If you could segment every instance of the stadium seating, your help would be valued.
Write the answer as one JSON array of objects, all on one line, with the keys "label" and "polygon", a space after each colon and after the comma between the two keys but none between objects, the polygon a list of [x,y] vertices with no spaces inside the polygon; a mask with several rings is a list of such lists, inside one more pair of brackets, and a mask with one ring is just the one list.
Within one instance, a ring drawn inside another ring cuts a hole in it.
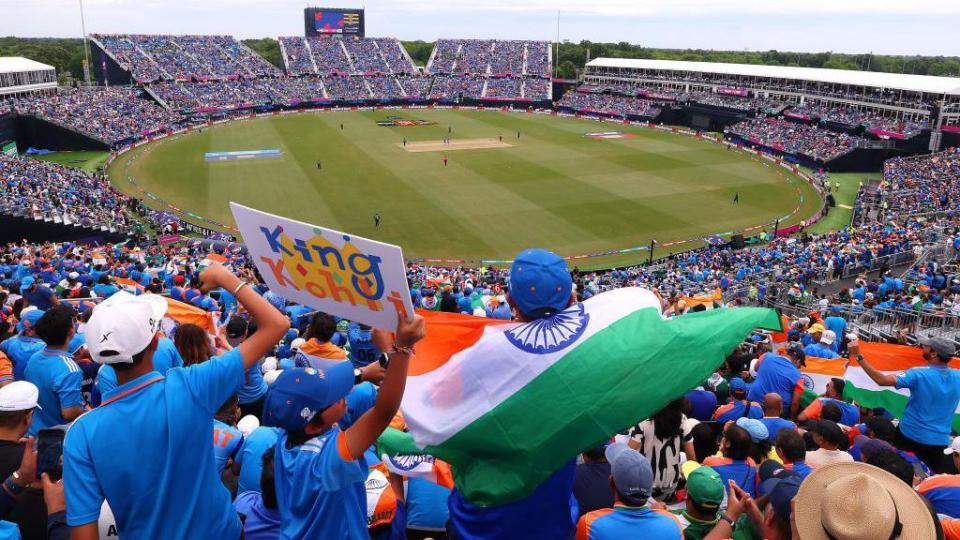
[{"label": "stadium seating", "polygon": [[231,36],[118,35],[93,34],[93,38],[126,69],[130,71],[137,81],[143,83],[166,79],[177,79],[181,80],[273,76],[281,74],[278,69]]},{"label": "stadium seating", "polygon": [[19,114],[31,115],[84,134],[109,144],[137,138],[178,125],[182,121],[181,117],[166,110],[148,97],[144,97],[141,89],[137,87],[97,87],[80,89],[61,89],[53,95],[36,94],[15,99],[10,102]]},{"label": "stadium seating", "polygon": [[829,161],[851,151],[864,143],[863,138],[784,120],[769,118],[759,118],[738,123],[728,128],[728,132],[738,136],[755,144],[759,144],[788,153],[807,157],[822,162]]},{"label": "stadium seating", "polygon": [[569,109],[577,112],[590,113],[614,116],[633,116],[653,118],[661,113],[661,107],[655,102],[643,99],[618,95],[601,94],[573,91],[565,94],[557,103],[557,107]]}]

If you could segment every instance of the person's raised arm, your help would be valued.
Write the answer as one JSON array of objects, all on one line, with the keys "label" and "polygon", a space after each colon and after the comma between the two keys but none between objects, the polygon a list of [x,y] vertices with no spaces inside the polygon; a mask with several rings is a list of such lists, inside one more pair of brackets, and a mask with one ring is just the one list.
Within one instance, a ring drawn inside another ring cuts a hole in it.
[{"label": "person's raised arm", "polygon": [[388,352],[390,359],[386,374],[377,396],[374,406],[360,417],[345,433],[347,447],[352,457],[359,458],[377,439],[388,426],[398,411],[404,393],[411,348],[425,335],[425,324],[422,316],[415,316],[410,320],[401,320],[398,324],[395,341],[390,338],[388,333],[378,329],[374,331],[373,340],[380,350]]},{"label": "person's raised arm", "polygon": [[253,318],[257,324],[257,331],[237,347],[243,359],[244,368],[248,369],[273,348],[280,340],[290,326],[289,319],[243,281],[217,262],[206,268],[200,275],[202,292],[206,293],[220,286],[231,293]]},{"label": "person's raised arm", "polygon": [[896,376],[890,374],[886,374],[878,370],[870,364],[868,360],[860,353],[860,344],[848,345],[848,351],[851,357],[855,357],[866,374],[879,386],[895,386],[897,381]]}]

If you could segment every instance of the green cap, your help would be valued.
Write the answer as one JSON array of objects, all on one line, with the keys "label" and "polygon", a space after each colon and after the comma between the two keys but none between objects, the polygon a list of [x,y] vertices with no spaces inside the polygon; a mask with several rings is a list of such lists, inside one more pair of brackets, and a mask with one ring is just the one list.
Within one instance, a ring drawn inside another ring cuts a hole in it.
[{"label": "green cap", "polygon": [[701,466],[690,472],[686,477],[687,495],[696,503],[707,508],[718,508],[724,497],[724,486],[723,481],[718,473],[710,467],[706,466]]}]

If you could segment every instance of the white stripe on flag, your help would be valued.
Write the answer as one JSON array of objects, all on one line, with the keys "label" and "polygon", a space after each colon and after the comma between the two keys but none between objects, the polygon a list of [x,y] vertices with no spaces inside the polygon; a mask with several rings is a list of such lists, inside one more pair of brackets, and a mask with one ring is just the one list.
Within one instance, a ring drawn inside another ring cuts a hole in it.
[{"label": "white stripe on flag", "polygon": [[441,367],[425,374],[408,378],[401,409],[406,422],[418,446],[438,446],[464,428],[502,403],[563,358],[578,346],[615,322],[641,309],[648,308],[660,309],[659,299],[649,290],[634,287],[609,291],[583,302],[590,319],[582,335],[573,343],[554,353],[540,354],[527,353],[509,342],[504,334],[504,327],[489,332],[473,346],[455,354]]}]

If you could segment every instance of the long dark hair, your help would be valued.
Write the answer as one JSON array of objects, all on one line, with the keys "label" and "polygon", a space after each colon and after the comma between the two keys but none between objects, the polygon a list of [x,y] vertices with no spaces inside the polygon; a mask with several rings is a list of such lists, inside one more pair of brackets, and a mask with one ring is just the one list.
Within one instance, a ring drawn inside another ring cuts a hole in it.
[{"label": "long dark hair", "polygon": [[183,359],[185,367],[207,361],[215,354],[206,331],[202,328],[194,324],[187,323],[179,326],[176,330],[174,336],[174,344]]},{"label": "long dark hair", "polygon": [[671,439],[682,435],[682,429],[683,409],[684,397],[671,402],[665,407],[656,413],[652,418],[654,425],[654,433],[657,438],[661,440]]}]

